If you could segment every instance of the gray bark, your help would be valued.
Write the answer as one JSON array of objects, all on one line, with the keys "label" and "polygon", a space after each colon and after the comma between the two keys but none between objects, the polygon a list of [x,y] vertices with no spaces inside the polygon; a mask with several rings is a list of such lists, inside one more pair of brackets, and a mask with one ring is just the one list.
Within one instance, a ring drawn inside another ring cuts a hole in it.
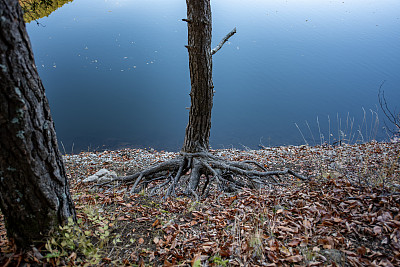
[{"label": "gray bark", "polygon": [[42,240],[50,230],[67,220],[71,215],[75,220],[75,212],[61,155],[58,149],[57,140],[48,102],[45,95],[43,86],[35,65],[30,43],[26,30],[21,9],[17,0],[0,0],[0,207],[4,216],[9,239],[13,238],[19,246],[25,247]]},{"label": "gray bark", "polygon": [[209,140],[211,125],[211,112],[213,104],[212,60],[211,49],[212,24],[210,0],[186,0],[187,6],[187,19],[183,20],[188,23],[188,43],[187,47],[189,55],[189,63],[191,86],[191,90],[190,94],[191,100],[191,105],[189,113],[189,121],[186,130],[185,138],[182,152],[192,153],[204,151],[208,151],[209,145]]}]

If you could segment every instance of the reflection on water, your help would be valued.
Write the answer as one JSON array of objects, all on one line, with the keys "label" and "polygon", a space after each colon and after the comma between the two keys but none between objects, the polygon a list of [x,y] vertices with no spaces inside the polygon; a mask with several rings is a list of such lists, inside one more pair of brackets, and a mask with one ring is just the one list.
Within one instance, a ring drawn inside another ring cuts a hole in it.
[{"label": "reflection on water", "polygon": [[[213,46],[236,25],[237,33],[213,58],[215,95],[212,119],[211,140],[212,148],[243,147],[257,148],[260,141],[265,145],[302,144],[306,142],[319,144],[321,139],[332,143],[351,135],[353,140],[369,139],[374,136],[378,87],[386,79],[384,87],[388,102],[394,105],[400,102],[400,77],[398,73],[400,66],[400,0],[311,1],[287,0],[256,1],[221,0],[212,2],[213,16]],[[121,0],[117,1],[93,0],[75,0],[38,21],[43,27],[33,23],[27,25],[40,75],[44,83],[55,121],[58,138],[70,153],[73,143],[75,152],[80,149],[123,146],[150,147],[158,149],[180,150],[188,117],[190,83],[188,69],[186,24],[180,20],[186,16],[186,2],[179,0]],[[384,139],[382,115],[378,111],[381,122],[376,135]],[[362,136],[353,136],[361,130]],[[301,135],[295,124],[300,127]]]},{"label": "reflection on water", "polygon": [[19,2],[23,10],[24,14],[24,20],[27,24],[28,23],[34,20],[37,20],[41,18],[49,16],[50,14],[65,4],[69,2],[72,2],[74,0],[19,0]]}]

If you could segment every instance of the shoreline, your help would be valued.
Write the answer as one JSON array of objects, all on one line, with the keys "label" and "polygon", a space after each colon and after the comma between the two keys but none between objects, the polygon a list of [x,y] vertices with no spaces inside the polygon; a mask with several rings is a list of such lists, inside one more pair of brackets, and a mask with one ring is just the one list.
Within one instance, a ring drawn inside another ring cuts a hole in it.
[{"label": "shoreline", "polygon": [[[278,170],[290,168],[302,175],[310,177],[323,176],[332,173],[339,175],[347,175],[353,177],[362,174],[371,182],[377,183],[385,167],[393,169],[393,177],[386,177],[392,179],[399,176],[399,160],[395,160],[400,156],[400,142],[369,142],[369,143],[337,146],[309,146],[305,145],[295,146],[266,147],[256,150],[224,149],[211,149],[209,153],[224,159],[233,161],[254,160],[265,166],[266,170]],[[158,151],[154,149],[127,148],[116,150],[107,150],[100,152],[82,152],[74,155],[68,154],[63,156],[67,171],[68,177],[78,182],[102,169],[113,171],[119,176],[128,175],[145,168],[174,158],[179,155],[179,152]],[[400,180],[395,183],[400,185]]]}]

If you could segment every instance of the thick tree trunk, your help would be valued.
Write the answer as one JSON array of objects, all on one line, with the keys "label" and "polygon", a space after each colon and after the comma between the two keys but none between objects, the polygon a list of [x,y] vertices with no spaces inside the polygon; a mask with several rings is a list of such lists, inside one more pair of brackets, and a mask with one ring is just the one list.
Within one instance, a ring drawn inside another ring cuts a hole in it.
[{"label": "thick tree trunk", "polygon": [[38,75],[18,0],[0,0],[0,163],[0,206],[5,219],[8,236],[14,239],[19,246],[24,247],[41,240],[49,231],[65,221],[69,216],[75,218],[75,212],[61,155],[58,149],[54,126],[42,83]]},{"label": "thick tree trunk", "polygon": [[189,121],[186,129],[186,133],[182,152],[193,153],[203,151],[207,151],[209,147],[209,140],[211,124],[211,114],[213,103],[212,61],[211,48],[212,22],[210,0],[186,0],[187,6],[188,42],[189,64],[191,84],[191,105],[189,115]]}]

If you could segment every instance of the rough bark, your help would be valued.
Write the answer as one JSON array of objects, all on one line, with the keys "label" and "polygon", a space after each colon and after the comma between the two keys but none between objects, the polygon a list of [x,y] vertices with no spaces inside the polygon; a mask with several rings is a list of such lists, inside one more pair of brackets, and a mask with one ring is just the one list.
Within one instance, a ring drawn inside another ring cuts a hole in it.
[{"label": "rough bark", "polygon": [[43,239],[50,230],[67,220],[71,215],[75,220],[75,212],[61,155],[58,149],[55,131],[44,89],[35,65],[30,43],[23,20],[23,15],[17,0],[0,0],[0,163],[0,207],[5,219],[8,237],[14,239],[18,246],[25,247]]},{"label": "rough bark", "polygon": [[187,17],[186,21],[188,26],[188,43],[187,47],[189,55],[189,63],[191,86],[191,90],[190,94],[191,100],[191,105],[189,113],[189,121],[186,130],[184,144],[182,150],[183,152],[192,153],[203,151],[207,151],[209,147],[209,140],[211,125],[211,112],[213,104],[212,60],[211,49],[212,24],[210,0],[187,0]]}]

